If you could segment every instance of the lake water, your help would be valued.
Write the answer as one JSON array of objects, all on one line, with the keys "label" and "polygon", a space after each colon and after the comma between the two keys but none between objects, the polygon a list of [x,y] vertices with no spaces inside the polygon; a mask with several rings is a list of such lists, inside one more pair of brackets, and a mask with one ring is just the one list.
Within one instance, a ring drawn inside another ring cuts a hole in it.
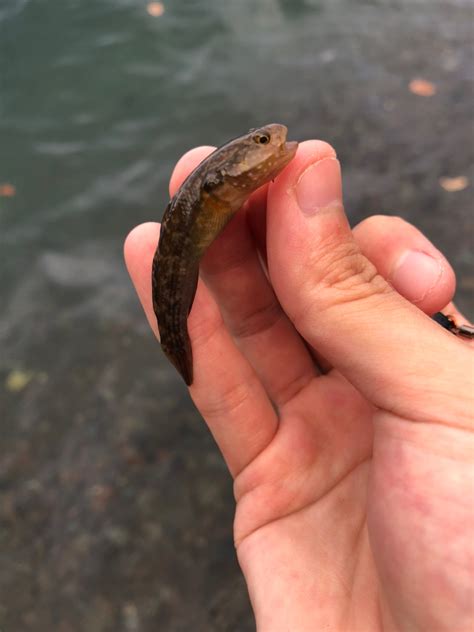
[{"label": "lake water", "polygon": [[[2,441],[0,452],[0,630],[61,631],[252,630],[252,618],[233,553],[231,484],[219,455],[173,370],[169,367],[148,330],[122,262],[122,242],[128,231],[140,221],[159,220],[167,201],[167,180],[181,152],[197,144],[216,144],[270,120],[287,124],[293,139],[322,138],[334,144],[343,163],[347,209],[353,223],[372,213],[396,213],[417,224],[451,259],[458,275],[458,303],[473,317],[472,201],[473,155],[471,106],[473,93],[472,6],[471,0],[234,0],[167,0],[162,16],[152,17],[145,3],[134,0],[0,0],[0,406]],[[440,177],[467,178],[464,190],[449,193],[440,184]],[[431,96],[415,95],[408,86],[414,78],[426,80]]]}]

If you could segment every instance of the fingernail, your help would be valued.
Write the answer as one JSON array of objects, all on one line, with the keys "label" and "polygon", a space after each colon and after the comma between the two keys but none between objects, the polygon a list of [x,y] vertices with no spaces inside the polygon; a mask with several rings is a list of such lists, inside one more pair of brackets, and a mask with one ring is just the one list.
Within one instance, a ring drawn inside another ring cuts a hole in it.
[{"label": "fingernail", "polygon": [[416,303],[422,301],[437,285],[443,273],[443,268],[440,261],[421,251],[406,251],[399,259],[392,274],[389,279],[397,291],[410,301]]},{"label": "fingernail", "polygon": [[311,165],[302,173],[297,182],[296,187],[296,196],[298,204],[302,212],[307,215],[313,215],[319,210],[334,205],[342,205],[342,190],[341,185],[340,162],[335,158],[329,157],[321,160]]}]

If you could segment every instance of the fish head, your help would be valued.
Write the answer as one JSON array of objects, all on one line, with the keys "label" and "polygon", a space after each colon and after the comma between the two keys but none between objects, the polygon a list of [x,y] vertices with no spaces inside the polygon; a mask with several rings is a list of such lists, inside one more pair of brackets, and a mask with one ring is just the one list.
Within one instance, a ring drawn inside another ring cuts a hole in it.
[{"label": "fish head", "polygon": [[287,141],[287,127],[280,124],[270,124],[259,128],[250,130],[247,134],[233,140],[216,152],[220,157],[215,169],[216,185],[213,192],[217,197],[233,206],[241,204],[243,199],[264,184],[274,178],[291,160],[295,155],[298,145],[296,141],[291,142]]},{"label": "fish head", "polygon": [[270,124],[259,128],[250,130],[236,145],[237,150],[233,162],[233,168],[228,171],[234,175],[251,180],[271,179],[272,174],[280,172],[288,164],[295,154],[298,146],[297,141],[287,142],[287,127],[280,124]]}]

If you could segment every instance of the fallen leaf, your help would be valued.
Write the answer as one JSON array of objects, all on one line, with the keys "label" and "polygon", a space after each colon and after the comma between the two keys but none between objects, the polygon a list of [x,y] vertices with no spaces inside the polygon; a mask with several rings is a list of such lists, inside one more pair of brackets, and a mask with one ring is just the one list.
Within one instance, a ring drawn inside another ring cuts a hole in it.
[{"label": "fallen leaf", "polygon": [[150,2],[147,6],[147,11],[151,16],[155,17],[159,17],[163,15],[165,10],[165,8],[162,2]]},{"label": "fallen leaf", "polygon": [[409,86],[410,91],[417,96],[430,97],[436,94],[437,88],[435,84],[427,80],[419,78],[414,78],[416,79],[411,80]]},{"label": "fallen leaf", "polygon": [[461,191],[467,188],[469,184],[469,179],[465,176],[460,176],[456,177],[441,177],[439,180],[440,185],[445,191],[450,192],[456,192]]},{"label": "fallen leaf", "polygon": [[12,392],[18,392],[24,389],[33,377],[33,373],[28,371],[17,370],[13,370],[8,374],[5,384],[7,389]]},{"label": "fallen leaf", "polygon": [[0,196],[7,197],[11,197],[15,196],[16,192],[16,190],[14,186],[8,183],[4,183],[0,184]]}]

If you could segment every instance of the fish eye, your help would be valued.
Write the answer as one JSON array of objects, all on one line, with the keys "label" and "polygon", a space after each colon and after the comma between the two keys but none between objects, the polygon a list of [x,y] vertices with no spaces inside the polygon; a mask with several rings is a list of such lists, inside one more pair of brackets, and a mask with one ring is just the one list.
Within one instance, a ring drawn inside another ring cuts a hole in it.
[{"label": "fish eye", "polygon": [[270,141],[270,136],[268,133],[264,132],[258,132],[254,134],[253,139],[257,144],[261,144],[264,145],[269,143]]}]

